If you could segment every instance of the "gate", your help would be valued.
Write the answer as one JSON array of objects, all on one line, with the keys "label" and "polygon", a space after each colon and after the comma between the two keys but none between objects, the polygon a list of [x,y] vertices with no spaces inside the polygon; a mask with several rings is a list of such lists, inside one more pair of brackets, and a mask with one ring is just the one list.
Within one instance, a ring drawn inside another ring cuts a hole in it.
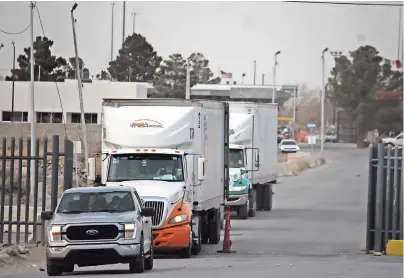
[{"label": "gate", "polygon": [[[31,150],[31,140],[20,138],[17,141],[14,137],[8,142],[7,138],[3,138],[1,147],[0,160],[0,188],[1,192],[0,201],[0,244],[7,245],[25,243],[44,243],[45,234],[44,221],[40,220],[40,213],[48,209],[55,210],[58,199],[58,193],[60,161],[60,157],[64,157],[64,163],[63,189],[65,190],[72,187],[73,171],[73,142],[66,138],[64,140],[64,152],[60,152],[59,145],[59,136],[52,136],[52,148],[48,147],[48,138],[40,139],[35,139],[35,155]],[[51,163],[50,168],[50,173],[47,173],[48,164]],[[51,179],[50,185],[46,184],[49,176]],[[31,166],[34,172],[32,176]],[[47,197],[50,190],[50,198]],[[34,179],[31,186],[32,177]]]},{"label": "gate", "polygon": [[385,148],[384,144],[381,143],[376,146],[370,145],[368,195],[367,220],[366,245],[366,252],[368,255],[371,251],[380,252],[385,251],[388,240],[403,240],[403,202],[402,198],[403,172],[403,149],[398,147],[392,148]]}]

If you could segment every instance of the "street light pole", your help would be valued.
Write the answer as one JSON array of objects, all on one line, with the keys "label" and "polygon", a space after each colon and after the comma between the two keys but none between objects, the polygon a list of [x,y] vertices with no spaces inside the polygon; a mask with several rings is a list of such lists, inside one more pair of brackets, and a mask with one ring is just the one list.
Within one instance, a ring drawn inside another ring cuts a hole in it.
[{"label": "street light pole", "polygon": [[186,73],[186,99],[190,99],[190,73],[189,60],[187,60]]},{"label": "street light pole", "polygon": [[133,33],[135,33],[135,20],[136,14],[134,11],[131,15],[133,16]]},{"label": "street light pole", "polygon": [[324,149],[324,121],[324,116],[325,96],[325,54],[328,50],[328,48],[325,48],[322,52],[322,57],[321,55],[322,63],[322,81],[321,100],[321,122],[320,141],[321,139],[320,146],[320,152],[323,153]]},{"label": "street light pole", "polygon": [[122,43],[124,43],[125,39],[125,20],[126,16],[125,18],[126,14],[126,1],[123,1],[123,28],[122,39]]},{"label": "street light pole", "polygon": [[265,75],[263,72],[262,77],[262,86],[264,86],[265,80]]},{"label": "street light pole", "polygon": [[276,67],[278,63],[277,62],[277,57],[281,52],[282,51],[277,51],[274,55],[275,59],[274,61],[273,78],[273,84],[272,99],[272,103],[275,103],[276,95]]},{"label": "street light pole", "polygon": [[[34,27],[33,29],[34,21],[34,8],[35,6],[33,2],[31,2],[30,9],[30,104],[29,117],[31,133],[31,154],[36,154],[36,141],[35,118],[35,110],[34,108],[35,104],[34,99],[35,101],[34,94],[34,63],[35,65],[34,58]],[[32,160],[31,165],[31,182],[30,180],[31,194],[35,193],[34,192],[35,182],[36,177],[35,176],[35,162],[36,161]]]},{"label": "street light pole", "polygon": [[253,85],[256,85],[256,62],[254,59],[254,78]]},{"label": "street light pole", "polygon": [[110,61],[113,61],[113,53],[114,37],[114,9],[115,3],[113,2],[111,3],[112,11],[111,28],[111,46]]},{"label": "street light pole", "polygon": [[15,94],[14,96],[15,88],[15,43],[16,42],[12,41],[13,49],[13,66],[12,83],[12,103],[11,112],[12,110],[11,118],[11,122],[14,122],[14,100]]},{"label": "street light pole", "polygon": [[85,122],[85,118],[83,101],[82,90],[82,84],[81,79],[79,59],[77,43],[75,27],[75,23],[74,12],[78,5],[76,2],[72,7],[71,12],[72,26],[73,32],[74,46],[75,52],[76,68],[76,72],[78,83],[79,98],[80,102],[81,118],[81,127],[83,135],[84,147],[85,164],[86,170],[87,175],[89,175],[88,162],[88,151],[87,138]]}]

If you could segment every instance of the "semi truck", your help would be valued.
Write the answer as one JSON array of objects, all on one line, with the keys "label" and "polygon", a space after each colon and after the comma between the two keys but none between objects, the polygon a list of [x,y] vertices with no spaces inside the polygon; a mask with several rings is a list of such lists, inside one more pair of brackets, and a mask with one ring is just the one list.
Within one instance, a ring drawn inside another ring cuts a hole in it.
[{"label": "semi truck", "polygon": [[[228,103],[204,100],[159,99],[104,99],[102,105],[102,164],[101,185],[110,186],[122,185],[135,187],[145,207],[154,207],[155,214],[151,219],[152,223],[154,252],[178,253],[181,257],[188,258],[199,253],[204,243],[219,244],[223,207],[225,200],[224,194],[228,175],[228,168],[225,164],[228,154]],[[90,158],[89,163],[89,177],[95,177],[95,158]]]},{"label": "semi truck", "polygon": [[277,180],[277,117],[278,111],[277,104],[258,103],[246,102],[229,102],[230,115],[229,128],[229,140],[230,144],[229,157],[229,196],[226,201],[226,205],[230,206],[232,210],[237,212],[238,216],[242,219],[255,216],[256,210],[270,211],[272,208],[272,199],[273,193],[272,186]]}]

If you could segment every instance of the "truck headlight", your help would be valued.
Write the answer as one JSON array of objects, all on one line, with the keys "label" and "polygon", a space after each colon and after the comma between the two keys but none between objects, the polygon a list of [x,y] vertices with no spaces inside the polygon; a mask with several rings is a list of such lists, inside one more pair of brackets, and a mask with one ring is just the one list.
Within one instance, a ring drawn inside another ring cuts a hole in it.
[{"label": "truck headlight", "polygon": [[51,226],[50,229],[49,237],[51,242],[55,242],[63,240],[62,239],[61,234],[62,226],[54,225],[56,226]]},{"label": "truck headlight", "polygon": [[234,186],[236,187],[232,187],[231,190],[232,191],[240,191],[245,190],[246,186]]},{"label": "truck headlight", "polygon": [[178,215],[170,219],[168,223],[171,224],[175,224],[180,223],[186,221],[187,217],[187,215],[185,214],[181,214],[179,215]]},{"label": "truck headlight", "polygon": [[127,239],[132,239],[136,238],[136,233],[137,229],[136,224],[132,223],[128,224],[124,224],[124,238]]}]

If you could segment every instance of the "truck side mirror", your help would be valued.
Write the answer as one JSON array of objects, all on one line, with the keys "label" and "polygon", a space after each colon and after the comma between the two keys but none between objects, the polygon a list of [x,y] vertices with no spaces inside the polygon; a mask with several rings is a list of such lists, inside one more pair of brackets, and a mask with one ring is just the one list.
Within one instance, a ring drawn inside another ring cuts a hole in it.
[{"label": "truck side mirror", "polygon": [[197,171],[198,169],[197,177],[198,181],[203,181],[205,178],[205,158],[201,157],[203,158],[198,158],[198,164]]},{"label": "truck side mirror", "polygon": [[88,180],[93,181],[95,181],[96,177],[95,168],[95,158],[89,158],[88,161],[88,170],[87,177],[88,175]]}]

